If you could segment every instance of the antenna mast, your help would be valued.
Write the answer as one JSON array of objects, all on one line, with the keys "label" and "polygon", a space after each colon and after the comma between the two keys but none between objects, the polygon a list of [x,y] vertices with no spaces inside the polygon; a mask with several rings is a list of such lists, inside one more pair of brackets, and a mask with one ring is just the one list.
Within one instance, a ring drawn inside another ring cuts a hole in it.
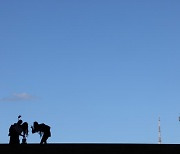
[{"label": "antenna mast", "polygon": [[158,144],[161,144],[162,142],[161,137],[161,133],[160,122],[160,118],[159,116],[158,125]]}]

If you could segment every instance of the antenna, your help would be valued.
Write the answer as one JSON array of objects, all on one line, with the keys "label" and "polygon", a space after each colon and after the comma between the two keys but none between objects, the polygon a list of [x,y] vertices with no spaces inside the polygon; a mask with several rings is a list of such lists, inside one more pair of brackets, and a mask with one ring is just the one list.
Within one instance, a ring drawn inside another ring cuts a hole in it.
[{"label": "antenna", "polygon": [[158,144],[161,144],[162,142],[161,137],[161,133],[160,122],[160,118],[159,116],[158,125]]}]

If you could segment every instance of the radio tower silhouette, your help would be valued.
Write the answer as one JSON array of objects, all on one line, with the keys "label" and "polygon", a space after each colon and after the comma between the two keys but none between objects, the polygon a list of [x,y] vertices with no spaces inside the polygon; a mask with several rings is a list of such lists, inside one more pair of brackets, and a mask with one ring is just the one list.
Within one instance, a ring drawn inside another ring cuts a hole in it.
[{"label": "radio tower silhouette", "polygon": [[161,144],[162,143],[161,134],[160,122],[160,118],[159,116],[158,125],[158,144]]}]

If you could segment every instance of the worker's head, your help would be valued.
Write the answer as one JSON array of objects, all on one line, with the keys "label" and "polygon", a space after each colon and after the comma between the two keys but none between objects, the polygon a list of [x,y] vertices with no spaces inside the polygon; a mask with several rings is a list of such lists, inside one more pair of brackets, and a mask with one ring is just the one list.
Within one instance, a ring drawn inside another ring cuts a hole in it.
[{"label": "worker's head", "polygon": [[22,120],[18,120],[17,124],[20,125],[21,125],[23,121]]},{"label": "worker's head", "polygon": [[34,128],[37,128],[38,126],[38,122],[36,120],[33,124]]}]

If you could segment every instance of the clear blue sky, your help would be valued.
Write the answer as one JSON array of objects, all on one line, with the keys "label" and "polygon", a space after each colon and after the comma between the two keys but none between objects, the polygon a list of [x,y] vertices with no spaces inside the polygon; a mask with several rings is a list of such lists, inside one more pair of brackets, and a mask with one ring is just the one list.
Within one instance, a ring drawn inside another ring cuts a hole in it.
[{"label": "clear blue sky", "polygon": [[[180,123],[178,119],[180,112],[180,18],[180,0],[37,0],[32,0],[28,1],[20,0],[1,0],[0,3],[0,143],[9,143],[8,129],[11,124],[17,121],[17,115],[22,114],[22,120],[27,121],[31,125],[35,120],[41,123],[49,124],[52,128],[52,136],[47,142],[54,143],[158,143],[158,118],[160,115],[161,121],[161,127],[162,143],[180,143]],[[31,134],[31,131],[27,140],[30,143],[39,143],[40,139],[38,134]]]}]

